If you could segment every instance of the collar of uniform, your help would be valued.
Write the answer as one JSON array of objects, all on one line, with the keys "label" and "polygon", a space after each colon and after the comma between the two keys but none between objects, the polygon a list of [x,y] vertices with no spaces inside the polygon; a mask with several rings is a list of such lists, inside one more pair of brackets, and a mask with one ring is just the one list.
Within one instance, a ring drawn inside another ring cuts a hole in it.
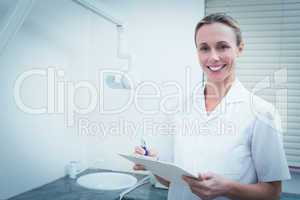
[{"label": "collar of uniform", "polygon": [[241,102],[245,101],[246,93],[247,90],[245,88],[241,82],[237,79],[236,78],[232,85],[225,97],[225,102],[228,103],[234,103]]},{"label": "collar of uniform", "polygon": [[[236,78],[228,92],[224,98],[221,102],[228,104],[232,103],[236,103],[245,101],[247,97],[247,90],[240,81]],[[205,86],[202,86],[200,90],[200,97],[202,98],[198,99],[199,106],[200,104],[202,108],[204,111],[205,109],[205,99],[204,95],[205,91]]]}]

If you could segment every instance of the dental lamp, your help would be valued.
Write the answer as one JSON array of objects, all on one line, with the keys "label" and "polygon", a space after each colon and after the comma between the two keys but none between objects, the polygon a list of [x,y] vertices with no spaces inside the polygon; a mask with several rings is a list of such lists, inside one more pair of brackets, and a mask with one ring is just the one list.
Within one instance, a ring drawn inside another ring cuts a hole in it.
[{"label": "dental lamp", "polygon": [[[73,0],[74,2],[87,9],[111,23],[113,23],[116,27],[118,35],[117,50],[117,56],[119,59],[123,59],[127,60],[128,65],[127,68],[123,68],[122,72],[125,72],[127,75],[132,64],[132,55],[128,53],[124,53],[121,49],[124,39],[124,24],[118,19],[109,14],[108,12],[103,9],[104,7],[102,4],[100,9],[100,4],[98,1],[92,0]],[[106,76],[106,77],[105,81],[108,87],[112,88],[113,89],[132,89],[132,85],[130,80],[128,78],[124,73],[120,73],[116,74],[111,73]]]}]

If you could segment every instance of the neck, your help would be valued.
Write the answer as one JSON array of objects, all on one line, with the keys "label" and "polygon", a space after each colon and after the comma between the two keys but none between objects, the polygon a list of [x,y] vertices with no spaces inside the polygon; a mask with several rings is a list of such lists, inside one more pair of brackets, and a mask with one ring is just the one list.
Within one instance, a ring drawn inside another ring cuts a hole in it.
[{"label": "neck", "polygon": [[229,77],[229,78],[224,80],[224,81],[219,82],[215,82],[208,80],[205,87],[205,93],[206,99],[213,99],[217,101],[219,101],[226,95],[235,79],[234,77]]}]

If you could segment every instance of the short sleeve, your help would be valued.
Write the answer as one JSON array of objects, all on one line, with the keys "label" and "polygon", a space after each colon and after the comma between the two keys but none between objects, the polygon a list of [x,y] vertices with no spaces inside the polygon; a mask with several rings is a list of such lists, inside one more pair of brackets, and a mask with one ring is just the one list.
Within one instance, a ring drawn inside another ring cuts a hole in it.
[{"label": "short sleeve", "polygon": [[286,180],[291,178],[283,146],[281,126],[281,122],[280,117],[278,113],[272,114],[269,113],[262,118],[257,116],[253,128],[253,134],[251,140],[251,150],[254,166],[256,170],[258,181],[263,182],[269,182],[273,181]]}]

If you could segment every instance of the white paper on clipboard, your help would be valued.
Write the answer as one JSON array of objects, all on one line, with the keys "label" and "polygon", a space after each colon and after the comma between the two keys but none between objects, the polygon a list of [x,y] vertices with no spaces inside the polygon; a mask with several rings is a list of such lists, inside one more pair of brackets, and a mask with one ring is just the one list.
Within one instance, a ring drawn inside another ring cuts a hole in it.
[{"label": "white paper on clipboard", "polygon": [[197,175],[190,172],[172,163],[161,161],[159,161],[147,156],[137,155],[132,155],[118,154],[122,157],[134,163],[144,165],[146,169],[150,171],[154,174],[159,176],[171,182],[181,182],[182,180],[182,175],[190,176],[195,178],[199,177]]}]

